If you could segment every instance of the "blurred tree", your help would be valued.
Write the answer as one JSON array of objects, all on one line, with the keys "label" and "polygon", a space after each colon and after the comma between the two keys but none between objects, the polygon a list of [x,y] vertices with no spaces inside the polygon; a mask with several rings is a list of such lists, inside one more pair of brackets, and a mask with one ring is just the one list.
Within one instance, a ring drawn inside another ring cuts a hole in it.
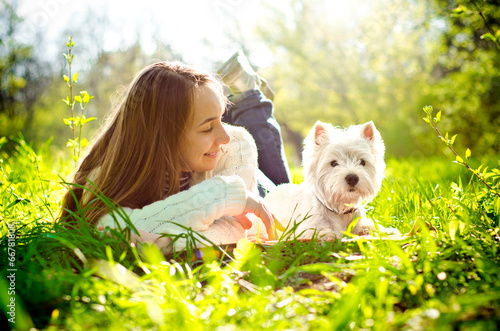
[{"label": "blurred tree", "polygon": [[[78,82],[75,93],[86,89],[94,98],[85,110],[87,117],[97,117],[96,121],[89,122],[84,129],[84,135],[90,139],[103,122],[107,114],[114,104],[119,102],[125,86],[131,82],[141,69],[156,59],[161,60],[182,60],[181,56],[173,51],[171,47],[158,39],[154,40],[157,48],[151,53],[145,52],[142,46],[139,30],[131,45],[122,40],[119,48],[111,49],[106,43],[109,39],[107,34],[115,28],[111,24],[108,17],[102,12],[96,13],[88,8],[74,19],[71,26],[62,32],[60,38],[60,58],[52,60],[60,66],[59,71],[46,81],[48,88],[36,104],[33,122],[38,124],[25,133],[26,138],[33,141],[45,141],[51,137],[56,137],[52,145],[61,147],[67,140],[68,134],[66,126],[62,123],[62,118],[68,117],[68,110],[64,103],[59,100],[67,95],[67,87],[62,78],[67,69],[62,55],[65,51],[67,36],[72,35],[75,42],[73,69],[78,72]],[[119,40],[112,41],[120,43]],[[85,25],[85,29],[80,28]]]},{"label": "blurred tree", "polygon": [[[90,139],[103,122],[113,105],[119,102],[126,87],[139,72],[142,68],[156,60],[182,61],[181,56],[177,54],[167,45],[158,40],[156,50],[151,54],[145,53],[141,46],[139,38],[132,45],[111,51],[98,49],[95,57],[88,59],[89,69],[80,71],[76,94],[81,90],[86,90],[95,97],[85,110],[87,117],[97,117],[96,121],[89,122],[84,128],[86,137]],[[36,110],[33,121],[38,125],[31,129],[27,136],[30,140],[39,141],[44,141],[52,137],[68,137],[67,129],[62,122],[62,118],[67,117],[67,108],[64,103],[59,101],[67,92],[67,87],[62,79],[63,72],[47,81],[49,88],[36,105]],[[87,41],[75,39],[75,69],[82,61],[79,57],[79,50],[85,47]],[[61,146],[65,143],[67,139],[56,139],[52,145]]]},{"label": "blurred tree", "polygon": [[115,51],[105,51],[99,52],[98,57],[92,61],[92,66],[85,76],[85,84],[94,95],[93,105],[89,106],[89,115],[103,119],[114,103],[118,102],[126,87],[132,80],[145,66],[158,60],[169,61],[179,61],[183,58],[174,52],[169,46],[157,40],[156,43],[156,50],[151,54],[145,53],[138,38],[133,44],[124,49],[119,49]]},{"label": "blurred tree", "polygon": [[16,13],[16,0],[11,3],[2,0],[0,14],[0,83],[1,87],[0,92],[0,136],[7,136],[12,134],[16,134],[19,130],[28,130],[33,120],[34,106],[45,86],[44,77],[48,67],[46,63],[44,63],[34,55],[33,46],[19,41],[22,33],[22,20]]},{"label": "blurred tree", "polygon": [[288,128],[305,135],[317,119],[341,126],[347,126],[373,120],[385,139],[388,149],[393,155],[413,155],[413,138],[411,133],[416,121],[415,113],[425,83],[431,68],[426,60],[432,46],[426,25],[426,15],[430,8],[424,4],[398,0],[363,2],[370,11],[353,16],[351,21],[336,21],[332,18],[343,16],[333,8],[327,8],[329,4],[324,1],[314,1],[294,0],[288,7],[271,8],[271,17],[265,20],[274,22],[259,28],[260,34],[269,47],[276,55],[277,60],[271,80],[277,92],[276,101],[277,116]]},{"label": "blurred tree", "polygon": [[[442,45],[442,37],[448,35],[458,39],[464,38],[447,21],[457,19],[449,16],[454,7],[441,8],[444,0],[430,0],[419,2],[404,0],[387,0],[367,1],[350,6],[340,1],[329,2],[322,1],[290,0],[288,6],[270,7],[265,20],[274,24],[260,24],[258,31],[262,39],[275,55],[275,64],[269,78],[276,91],[276,117],[290,130],[305,135],[317,119],[328,122],[334,125],[345,126],[373,120],[385,140],[388,153],[397,156],[432,154],[438,148],[422,119],[422,107],[430,103],[439,109],[438,101],[443,101],[442,106],[456,107],[459,102],[452,101],[458,93],[468,94],[481,92],[469,89],[473,86],[484,88],[481,93],[492,103],[492,94],[498,94],[491,88],[477,82],[478,77],[489,76],[492,82],[499,68],[492,58],[499,55],[489,51],[480,56],[476,45],[471,45],[472,49],[468,57],[474,66],[468,65],[452,54],[446,58],[447,48]],[[463,102],[463,108],[455,109],[454,114],[470,114],[475,117],[474,128],[449,126],[450,131],[465,133],[477,132],[474,138],[467,141],[470,147],[478,147],[483,138],[489,141],[484,144],[496,150],[489,133],[481,133],[481,128],[487,126],[498,138],[498,127],[492,127],[492,119],[497,118],[493,107],[479,107],[479,103]],[[463,77],[453,77],[453,73],[464,71]],[[455,116],[450,116],[450,121],[456,121]],[[468,22],[464,26],[478,23]],[[478,38],[478,43],[485,42]],[[489,48],[495,47],[491,42]],[[473,100],[477,97],[466,97]]]},{"label": "blurred tree", "polygon": [[461,133],[460,140],[466,146],[471,147],[478,153],[500,153],[500,1],[464,0],[452,1],[434,0],[438,9],[437,14],[445,24],[440,40],[439,54],[433,71],[434,87],[431,94],[432,103],[435,109],[441,109],[446,116],[443,125],[450,131]]}]

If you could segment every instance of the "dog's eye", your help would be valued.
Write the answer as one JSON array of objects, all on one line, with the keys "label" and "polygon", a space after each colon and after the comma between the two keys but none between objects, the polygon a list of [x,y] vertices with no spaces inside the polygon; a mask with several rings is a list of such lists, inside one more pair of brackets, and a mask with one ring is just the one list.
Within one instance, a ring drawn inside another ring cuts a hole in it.
[{"label": "dog's eye", "polygon": [[363,160],[360,161],[361,166],[365,166],[365,161]]},{"label": "dog's eye", "polygon": [[338,166],[338,162],[334,160],[334,161],[331,162],[331,166],[334,167]]}]

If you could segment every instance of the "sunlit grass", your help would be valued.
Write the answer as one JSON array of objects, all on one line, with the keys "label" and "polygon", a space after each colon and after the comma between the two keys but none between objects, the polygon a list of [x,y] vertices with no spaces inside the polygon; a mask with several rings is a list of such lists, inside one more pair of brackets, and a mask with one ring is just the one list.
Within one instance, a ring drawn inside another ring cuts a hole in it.
[{"label": "sunlit grass", "polygon": [[[21,329],[31,326],[41,329],[156,329],[160,330],[241,329],[346,329],[479,330],[496,329],[500,315],[499,254],[499,228],[500,200],[490,194],[458,165],[444,159],[389,160],[385,179],[380,193],[368,206],[368,214],[385,226],[396,227],[404,234],[418,227],[419,231],[400,241],[362,239],[351,242],[299,242],[290,237],[271,246],[241,241],[231,254],[227,255],[211,248],[202,250],[202,260],[192,259],[193,254],[165,258],[155,247],[144,246],[139,249],[127,244],[127,233],[115,232],[113,236],[101,236],[81,220],[78,230],[66,228],[54,222],[62,188],[61,179],[71,172],[71,163],[53,159],[44,148],[35,154],[22,140],[18,140],[16,151],[2,157],[0,200],[2,211],[2,251],[8,252],[7,224],[16,224],[16,324],[9,326]],[[0,300],[5,303],[8,284],[2,281],[0,285]],[[292,169],[296,183],[301,180],[301,169]],[[2,265],[8,265],[7,254],[2,254]]]}]

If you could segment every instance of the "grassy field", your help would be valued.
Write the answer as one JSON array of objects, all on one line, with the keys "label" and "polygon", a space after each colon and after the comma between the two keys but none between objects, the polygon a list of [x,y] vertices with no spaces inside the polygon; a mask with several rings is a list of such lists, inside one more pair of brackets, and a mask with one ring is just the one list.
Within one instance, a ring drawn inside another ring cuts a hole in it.
[{"label": "grassy field", "polygon": [[[1,159],[0,187],[2,270],[4,276],[0,281],[0,298],[4,315],[3,324],[15,329],[120,330],[232,330],[283,329],[360,330],[494,330],[500,328],[500,199],[492,190],[475,179],[471,180],[467,168],[445,159],[389,160],[385,180],[380,193],[368,207],[369,215],[385,226],[396,227],[403,233],[411,233],[406,239],[398,241],[357,239],[349,242],[301,242],[288,238],[273,246],[257,245],[242,240],[229,255],[217,248],[205,248],[195,256],[191,253],[165,258],[153,247],[141,247],[140,251],[126,243],[126,234],[115,233],[115,238],[101,236],[92,228],[82,225],[80,231],[70,231],[54,222],[62,192],[61,180],[71,172],[71,163],[48,152],[46,146],[36,153],[20,138],[10,156],[3,152]],[[487,170],[486,181],[499,192],[499,173]],[[499,168],[498,159],[481,160],[495,168]]]}]

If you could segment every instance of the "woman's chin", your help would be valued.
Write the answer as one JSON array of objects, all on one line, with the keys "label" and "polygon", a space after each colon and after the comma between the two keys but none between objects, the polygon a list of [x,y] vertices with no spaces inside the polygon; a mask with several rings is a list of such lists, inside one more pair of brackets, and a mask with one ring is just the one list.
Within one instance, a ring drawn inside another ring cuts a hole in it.
[{"label": "woman's chin", "polygon": [[217,164],[216,160],[209,160],[204,162],[197,167],[195,167],[194,171],[210,171],[214,170]]}]

